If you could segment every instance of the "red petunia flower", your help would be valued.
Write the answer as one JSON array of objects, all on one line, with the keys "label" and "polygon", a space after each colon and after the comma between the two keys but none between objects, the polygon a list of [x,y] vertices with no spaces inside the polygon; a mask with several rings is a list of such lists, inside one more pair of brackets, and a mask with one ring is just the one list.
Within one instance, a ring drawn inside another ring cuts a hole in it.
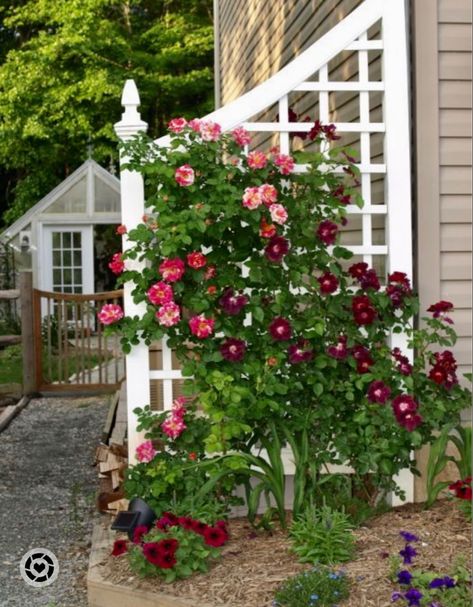
[{"label": "red petunia flower", "polygon": [[459,480],[449,486],[449,490],[453,491],[456,497],[460,499],[471,501],[472,500],[472,496],[471,477],[468,477],[463,480]]},{"label": "red petunia flower", "polygon": [[269,332],[274,340],[281,341],[286,341],[290,339],[292,335],[292,329],[291,325],[288,320],[282,317],[277,317],[273,319],[268,328]]},{"label": "red petunia flower", "polygon": [[177,560],[174,553],[162,553],[160,552],[155,563],[159,568],[164,569],[171,569],[177,564]]},{"label": "red petunia flower", "polygon": [[115,540],[111,554],[112,556],[117,557],[122,555],[126,553],[128,549],[128,543],[126,540],[120,539],[116,539],[118,540]]},{"label": "red petunia flower", "polygon": [[142,548],[143,554],[146,560],[151,563],[155,565],[159,566],[159,563],[162,556],[162,552],[159,545],[159,542],[147,542],[149,543],[144,543]]},{"label": "red petunia flower", "polygon": [[198,534],[203,536],[205,532],[209,527],[210,526],[203,522],[198,520],[194,520],[192,526],[192,531]]},{"label": "red petunia flower", "polygon": [[236,338],[227,338],[224,343],[220,347],[220,352],[225,360],[232,362],[238,362],[242,361],[245,355],[246,349],[246,341]]},{"label": "red petunia flower", "polygon": [[289,241],[285,238],[281,236],[272,236],[264,249],[266,258],[273,263],[280,263],[289,250]]},{"label": "red petunia flower", "polygon": [[330,294],[334,293],[338,288],[339,282],[336,276],[329,272],[325,272],[324,274],[317,278],[320,285],[320,291],[322,295]]},{"label": "red petunia flower", "polygon": [[223,528],[214,526],[215,527],[208,527],[203,534],[204,540],[207,545],[214,547],[220,547],[224,545],[228,540],[228,534]]},{"label": "red petunia flower", "polygon": [[179,543],[177,539],[173,538],[168,538],[170,539],[163,539],[158,542],[158,544],[160,551],[164,554],[174,554],[178,548],[179,547]]},{"label": "red petunia flower", "polygon": [[147,534],[149,530],[147,526],[145,525],[139,525],[134,529],[133,534],[133,543],[136,544],[140,544],[142,541],[143,536]]},{"label": "red petunia flower", "polygon": [[193,530],[193,525],[195,524],[195,520],[191,517],[186,517],[182,516],[184,517],[178,517],[178,522],[180,526],[184,529],[189,530]]}]

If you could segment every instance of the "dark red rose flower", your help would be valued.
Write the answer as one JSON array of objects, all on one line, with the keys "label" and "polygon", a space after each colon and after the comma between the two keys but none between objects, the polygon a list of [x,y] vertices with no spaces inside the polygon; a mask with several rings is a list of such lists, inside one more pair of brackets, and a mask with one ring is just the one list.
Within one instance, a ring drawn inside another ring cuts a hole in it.
[{"label": "dark red rose flower", "polygon": [[365,274],[365,275],[361,277],[360,282],[362,288],[367,289],[371,288],[377,291],[380,289],[380,282],[375,270],[373,269],[368,269]]},{"label": "dark red rose flower", "polygon": [[405,294],[401,287],[394,285],[387,285],[386,289],[386,293],[390,299],[392,304],[396,308],[401,307],[404,300]]},{"label": "dark red rose flower", "polygon": [[348,269],[349,274],[354,278],[359,280],[363,278],[365,275],[368,269],[368,264],[364,262],[360,262],[350,266]]},{"label": "dark red rose flower", "polygon": [[274,236],[269,239],[269,241],[264,250],[266,258],[273,263],[280,263],[289,250],[289,241],[285,238],[281,236]]},{"label": "dark red rose flower", "polygon": [[413,413],[406,413],[403,417],[398,419],[398,423],[402,426],[408,431],[410,432],[416,429],[422,422],[422,418],[419,414]]},{"label": "dark red rose flower", "polygon": [[454,324],[452,319],[446,316],[446,313],[452,311],[454,307],[452,303],[444,300],[442,300],[430,306],[427,311],[433,313],[433,318],[439,318],[450,324]]},{"label": "dark red rose flower", "polygon": [[456,360],[451,351],[446,350],[446,351],[439,353],[435,353],[434,356],[435,363],[429,373],[429,378],[439,385],[443,385],[447,389],[449,389],[458,383],[456,372],[457,367]]},{"label": "dark red rose flower", "polygon": [[220,347],[220,351],[224,359],[233,362],[240,362],[244,357],[246,350],[246,341],[236,338],[227,338],[224,343]]},{"label": "dark red rose flower", "polygon": [[369,385],[367,396],[369,401],[373,403],[385,404],[387,401],[391,393],[391,389],[384,382],[380,380],[375,380]]},{"label": "dark red rose flower", "polygon": [[338,140],[342,137],[336,134],[336,126],[333,124],[330,124],[323,126],[323,131],[327,139],[327,140],[332,141]]},{"label": "dark red rose flower", "polygon": [[313,128],[312,126],[311,130],[308,133],[308,138],[313,141],[315,139],[319,137],[323,132],[323,126],[319,119],[314,122]]},{"label": "dark red rose flower", "polygon": [[351,200],[351,196],[346,194],[345,193],[345,189],[343,184],[341,184],[341,185],[331,192],[331,195],[336,198],[337,198],[340,203],[346,205],[350,204]]},{"label": "dark red rose flower", "polygon": [[329,220],[323,220],[319,225],[316,231],[316,236],[326,245],[332,245],[335,243],[338,232],[338,226],[333,222]]},{"label": "dark red rose flower", "polygon": [[220,305],[226,314],[231,315],[238,315],[244,307],[248,302],[248,297],[243,294],[235,294],[234,290],[229,286],[224,292],[222,296],[219,300]]},{"label": "dark red rose flower", "polygon": [[142,548],[143,554],[147,561],[155,565],[159,566],[160,558],[162,557],[162,553],[158,542],[150,542],[148,543],[144,543]]},{"label": "dark red rose flower", "polygon": [[375,319],[377,315],[377,312],[368,296],[364,295],[353,297],[352,302],[352,308],[355,322],[359,325],[367,325],[372,323]]},{"label": "dark red rose flower", "polygon": [[174,553],[160,553],[155,564],[160,568],[165,569],[169,569],[173,568],[176,564],[177,560]]},{"label": "dark red rose flower", "polygon": [[340,136],[336,134],[336,126],[333,124],[324,125],[317,119],[308,134],[309,139],[313,140],[318,138],[322,134],[330,141],[334,141],[340,139]]},{"label": "dark red rose flower", "polygon": [[409,279],[405,273],[397,271],[388,275],[388,284],[386,288],[386,292],[392,303],[395,308],[401,307],[406,296],[410,296],[412,292]]},{"label": "dark red rose flower", "polygon": [[332,357],[336,359],[341,360],[347,358],[348,354],[347,341],[347,337],[344,335],[340,335],[338,339],[338,343],[334,345],[329,346],[327,349],[327,353]]},{"label": "dark red rose flower", "polygon": [[118,540],[115,540],[111,554],[112,556],[117,557],[122,555],[126,553],[128,549],[128,543],[126,540],[120,539],[116,539]]},{"label": "dark red rose flower", "polygon": [[215,547],[220,547],[224,545],[228,540],[228,535],[225,530],[220,527],[213,526],[207,528],[203,535],[205,543],[210,546]]},{"label": "dark red rose flower", "polygon": [[288,320],[282,317],[277,317],[273,319],[268,328],[269,332],[274,340],[281,341],[285,341],[290,339],[292,335],[292,329],[291,325]]},{"label": "dark red rose flower", "polygon": [[407,394],[400,394],[392,402],[392,406],[394,414],[398,423],[410,432],[419,426],[422,422],[422,417],[417,413],[418,405],[417,401],[411,396]]},{"label": "dark red rose flower", "polygon": [[363,374],[361,373],[365,373],[369,372],[370,368],[374,363],[373,359],[371,357],[360,360],[357,361],[357,372]]},{"label": "dark red rose flower", "polygon": [[139,525],[134,529],[133,534],[133,543],[136,544],[140,544],[142,541],[142,537],[147,534],[149,530],[147,526],[145,525]]},{"label": "dark red rose flower", "polygon": [[288,359],[291,364],[296,364],[304,362],[309,362],[313,357],[313,351],[310,346],[310,341],[302,339],[296,343],[288,347]]},{"label": "dark red rose flower", "polygon": [[447,374],[444,369],[437,367],[435,367],[430,370],[429,374],[429,378],[436,383],[440,385],[444,383],[445,382],[447,378]]},{"label": "dark red rose flower", "polygon": [[365,347],[360,345],[356,345],[351,349],[351,353],[356,361],[357,365],[357,373],[365,373],[369,372],[370,368],[374,363],[374,361],[369,350]]},{"label": "dark red rose flower", "polygon": [[336,276],[329,272],[325,272],[324,274],[317,278],[320,285],[320,291],[322,295],[330,294],[334,293],[338,288],[339,284],[338,280]]},{"label": "dark red rose flower", "polygon": [[392,351],[391,353],[393,357],[397,362],[397,370],[402,374],[407,376],[412,374],[413,367],[408,358],[402,354],[400,349],[396,347]]},{"label": "dark red rose flower", "polygon": [[405,290],[410,292],[411,288],[410,285],[410,281],[406,273],[397,271],[396,271],[388,275],[388,282],[394,284],[398,284],[402,286]]}]

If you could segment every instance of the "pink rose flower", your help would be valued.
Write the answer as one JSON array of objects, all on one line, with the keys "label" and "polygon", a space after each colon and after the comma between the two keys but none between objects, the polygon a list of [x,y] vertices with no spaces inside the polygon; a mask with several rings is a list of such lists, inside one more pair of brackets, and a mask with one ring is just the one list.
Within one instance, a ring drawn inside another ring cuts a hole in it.
[{"label": "pink rose flower", "polygon": [[192,252],[187,255],[187,263],[191,268],[195,269],[199,269],[205,266],[207,262],[206,256],[199,252]]},{"label": "pink rose flower", "polygon": [[267,165],[268,159],[265,153],[258,151],[253,151],[248,154],[247,161],[249,167],[253,169],[263,169]]},{"label": "pink rose flower", "polygon": [[184,261],[179,258],[168,258],[163,261],[160,265],[158,269],[159,272],[165,281],[170,282],[175,282],[181,279],[185,271],[185,266]]},{"label": "pink rose flower", "polygon": [[263,203],[269,207],[277,201],[278,196],[278,192],[276,188],[270,184],[266,183],[259,186],[259,189]]},{"label": "pink rose flower", "polygon": [[124,270],[125,269],[125,265],[122,259],[122,254],[119,252],[113,255],[111,260],[108,265],[108,266],[112,272],[116,275],[117,275],[121,274]]},{"label": "pink rose flower", "polygon": [[264,216],[261,220],[260,225],[259,235],[263,238],[271,238],[276,235],[276,226],[273,224],[268,224],[265,219]]},{"label": "pink rose flower", "polygon": [[185,128],[187,124],[187,120],[182,117],[178,117],[180,118],[175,118],[171,120],[168,124],[168,130],[169,130],[177,134],[182,132],[184,128]]},{"label": "pink rose flower", "polygon": [[196,119],[193,119],[188,122],[188,126],[195,132],[200,133],[201,125],[202,120],[194,118]]},{"label": "pink rose flower", "polygon": [[171,412],[171,416],[166,419],[161,425],[163,432],[173,439],[177,439],[187,427],[182,417],[174,415]]},{"label": "pink rose flower", "polygon": [[208,319],[202,314],[190,318],[189,322],[189,326],[192,334],[201,339],[209,337],[213,332],[215,323],[214,319]]},{"label": "pink rose flower", "polygon": [[272,204],[269,208],[270,213],[272,221],[282,226],[287,220],[288,214],[286,210],[283,205],[279,204]]},{"label": "pink rose flower", "polygon": [[217,273],[217,269],[215,265],[211,264],[212,265],[208,265],[206,269],[204,274],[204,278],[205,280],[209,280],[215,277]]},{"label": "pink rose flower", "polygon": [[176,169],[175,174],[175,179],[178,184],[183,187],[187,187],[193,184],[195,179],[195,175],[194,171],[190,165],[186,164]]},{"label": "pink rose flower", "polygon": [[173,415],[178,417],[182,417],[185,415],[186,411],[185,405],[188,399],[184,396],[181,396],[174,399],[172,405],[172,413]]},{"label": "pink rose flower", "polygon": [[157,453],[157,450],[154,448],[151,440],[147,440],[141,444],[136,448],[136,456],[137,460],[141,462],[148,463],[152,461]]},{"label": "pink rose flower", "polygon": [[171,301],[171,302],[165,304],[156,312],[155,316],[159,323],[163,326],[170,327],[176,325],[180,320],[180,308],[175,302]]},{"label": "pink rose flower", "polygon": [[236,127],[231,133],[235,142],[242,147],[251,143],[251,139],[250,135],[248,131],[242,127]]},{"label": "pink rose flower", "polygon": [[260,191],[258,187],[246,187],[242,200],[243,206],[251,210],[258,208],[262,203],[262,199]]},{"label": "pink rose flower", "polygon": [[105,304],[97,314],[98,319],[102,324],[106,325],[110,325],[119,321],[124,317],[124,313],[120,305],[116,304]]},{"label": "pink rose flower", "polygon": [[294,159],[290,156],[283,154],[276,154],[274,157],[274,164],[278,167],[280,174],[287,175],[293,172],[295,165]]},{"label": "pink rose flower", "polygon": [[116,230],[116,234],[121,235],[123,235],[127,233],[127,228],[125,225],[121,224],[117,226]]},{"label": "pink rose flower", "polygon": [[221,134],[221,126],[218,124],[211,121],[202,121],[200,124],[200,134],[203,140],[208,142],[211,141],[217,141]]},{"label": "pink rose flower", "polygon": [[147,296],[150,302],[154,305],[159,305],[166,304],[172,301],[174,296],[172,287],[164,282],[158,282],[150,287],[147,292]]}]

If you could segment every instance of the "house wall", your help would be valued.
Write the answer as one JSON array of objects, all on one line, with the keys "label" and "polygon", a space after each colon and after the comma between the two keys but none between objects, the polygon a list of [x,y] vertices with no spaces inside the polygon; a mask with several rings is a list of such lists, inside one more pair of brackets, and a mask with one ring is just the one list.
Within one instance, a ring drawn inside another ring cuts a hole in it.
[{"label": "house wall", "polygon": [[470,0],[413,0],[413,54],[416,78],[415,93],[416,183],[417,213],[417,276],[422,308],[428,307],[430,303],[443,299],[453,302],[455,306],[453,317],[459,338],[454,350],[459,366],[459,374],[471,372],[472,352],[471,238],[472,146],[471,128],[472,87],[472,37],[471,33],[472,9]]}]

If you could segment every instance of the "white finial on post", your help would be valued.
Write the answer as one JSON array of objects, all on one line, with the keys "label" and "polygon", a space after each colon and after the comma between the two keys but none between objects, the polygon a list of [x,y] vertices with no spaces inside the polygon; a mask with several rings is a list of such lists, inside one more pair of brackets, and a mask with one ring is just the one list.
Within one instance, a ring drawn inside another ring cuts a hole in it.
[{"label": "white finial on post", "polygon": [[[133,411],[137,406],[142,408],[150,403],[149,354],[148,346],[141,341],[126,357],[126,379],[128,446],[129,460],[130,464],[136,463],[136,448],[144,439],[143,433],[137,433],[137,420]],[[122,224],[126,226],[129,232],[142,222],[142,218],[145,212],[143,177],[139,172],[121,168],[120,174],[121,192],[121,208]],[[135,134],[147,131],[147,124],[142,120],[137,108],[140,104],[139,94],[135,82],[131,79],[126,81],[121,99],[124,110],[121,121],[114,126],[117,136],[123,141],[131,140]],[[124,305],[126,316],[142,316],[146,311],[146,304],[135,304],[131,295],[132,283],[124,283]],[[142,272],[145,266],[144,262],[137,260],[126,260],[127,269]],[[123,252],[130,246],[125,233],[122,239]],[[120,157],[121,167],[129,161],[121,152]]]},{"label": "white finial on post", "polygon": [[139,132],[147,130],[147,123],[141,120],[141,116],[137,108],[141,105],[139,94],[134,80],[128,79],[124,86],[121,99],[121,103],[125,109],[122,115],[122,120],[118,122],[114,125],[115,131],[119,138],[124,141],[130,139]]}]

